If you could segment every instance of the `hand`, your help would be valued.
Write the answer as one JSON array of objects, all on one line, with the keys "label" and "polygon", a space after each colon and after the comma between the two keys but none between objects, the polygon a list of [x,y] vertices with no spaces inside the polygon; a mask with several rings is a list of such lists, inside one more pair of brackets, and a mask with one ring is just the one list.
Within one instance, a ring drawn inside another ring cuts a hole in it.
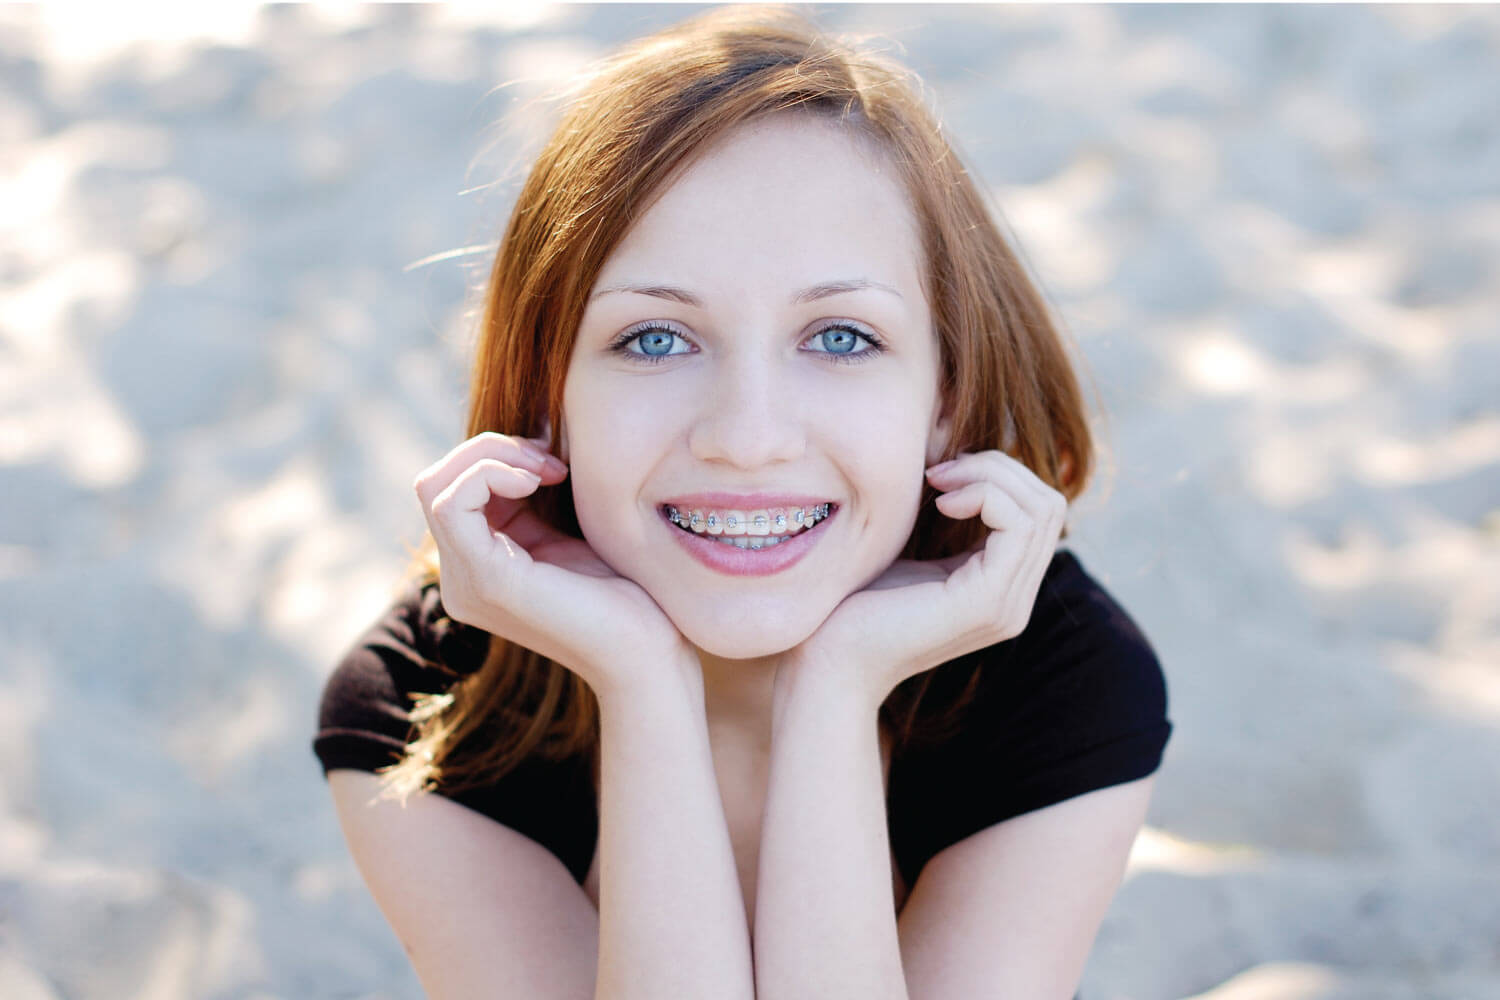
[{"label": "hand", "polygon": [[957,520],[978,516],[991,531],[978,549],[935,561],[897,560],[879,577],[841,602],[818,630],[781,659],[776,682],[779,688],[805,670],[840,674],[877,708],[904,679],[957,657],[1018,635],[1028,623],[1041,581],[1055,551],[1067,513],[1067,498],[1038,479],[1023,463],[1002,452],[993,450],[961,456],[927,471],[927,479],[942,492],[935,501],[940,513]]},{"label": "hand", "polygon": [[418,476],[414,486],[440,555],[441,599],[448,616],[525,646],[575,671],[601,696],[623,691],[676,664],[681,670],[701,669],[692,648],[649,595],[635,583],[616,574],[585,541],[565,535],[540,520],[525,501],[541,484],[556,485],[567,476],[567,465],[545,451],[548,441],[484,432],[464,442]]}]

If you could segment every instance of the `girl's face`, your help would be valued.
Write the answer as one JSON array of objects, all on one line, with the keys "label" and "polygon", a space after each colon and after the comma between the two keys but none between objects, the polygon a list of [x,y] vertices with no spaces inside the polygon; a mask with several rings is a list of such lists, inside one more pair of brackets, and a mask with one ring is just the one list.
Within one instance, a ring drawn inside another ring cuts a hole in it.
[{"label": "girl's face", "polygon": [[[720,658],[743,659],[783,652],[810,636],[842,600],[880,575],[902,551],[916,520],[925,467],[938,459],[947,433],[940,416],[939,351],[923,286],[916,221],[903,188],[885,163],[824,121],[787,113],[745,125],[697,161],[645,212],[609,258],[591,292],[565,382],[563,440],[579,523],[589,545],[618,573],[643,587],[693,645]],[[806,524],[825,503],[831,514],[811,529],[797,527],[797,510]],[[719,539],[747,525],[746,549]],[[687,529],[669,519],[674,507]]]}]

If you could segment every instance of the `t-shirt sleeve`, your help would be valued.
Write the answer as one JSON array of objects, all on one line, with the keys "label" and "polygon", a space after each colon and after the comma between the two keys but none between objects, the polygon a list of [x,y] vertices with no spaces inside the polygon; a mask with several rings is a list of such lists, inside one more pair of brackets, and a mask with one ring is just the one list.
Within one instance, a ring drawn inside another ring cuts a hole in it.
[{"label": "t-shirt sleeve", "polygon": [[938,746],[913,753],[891,777],[893,798],[901,776],[901,801],[892,801],[892,836],[910,885],[923,863],[938,851],[994,823],[1093,791],[1145,777],[1158,769],[1171,731],[1164,674],[1153,648],[1129,614],[1085,571],[1072,552],[1061,550],[1045,577],[1029,624],[1019,636],[940,669],[977,666],[980,676],[959,734]]},{"label": "t-shirt sleeve", "polygon": [[990,722],[980,731],[982,756],[1004,780],[996,811],[1003,819],[1091,791],[1148,776],[1158,768],[1170,733],[1164,673],[1152,647],[1131,617],[1068,555],[1074,565],[1061,568],[1047,613],[1017,644],[1009,677],[999,677],[980,706]]},{"label": "t-shirt sleeve", "polygon": [[[325,774],[338,767],[371,772],[398,761],[414,731],[408,717],[418,693],[443,693],[462,677],[482,667],[489,644],[488,632],[449,620],[442,608],[436,582],[407,591],[352,645],[328,677],[322,692],[313,747]],[[453,793],[439,793],[540,843],[560,858],[580,885],[585,880],[595,848],[597,829],[591,761],[584,753],[558,762],[534,753],[495,781],[480,783]]]},{"label": "t-shirt sleeve", "polygon": [[313,748],[325,774],[336,767],[370,771],[398,762],[413,730],[408,716],[417,694],[445,692],[463,674],[477,667],[484,654],[484,632],[449,621],[443,613],[435,584],[409,587],[348,650],[326,680],[321,695]]}]

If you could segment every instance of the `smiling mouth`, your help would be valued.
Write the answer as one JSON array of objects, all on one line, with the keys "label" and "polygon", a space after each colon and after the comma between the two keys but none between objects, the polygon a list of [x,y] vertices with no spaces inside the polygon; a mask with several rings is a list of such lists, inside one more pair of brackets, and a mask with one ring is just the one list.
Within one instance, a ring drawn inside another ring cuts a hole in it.
[{"label": "smiling mouth", "polygon": [[744,550],[758,550],[767,549],[802,536],[816,529],[838,509],[836,504],[829,502],[812,507],[772,511],[745,524],[736,523],[732,515],[726,524],[717,524],[717,514],[697,512],[697,521],[693,521],[693,513],[668,505],[661,508],[662,515],[678,529],[710,541]]}]

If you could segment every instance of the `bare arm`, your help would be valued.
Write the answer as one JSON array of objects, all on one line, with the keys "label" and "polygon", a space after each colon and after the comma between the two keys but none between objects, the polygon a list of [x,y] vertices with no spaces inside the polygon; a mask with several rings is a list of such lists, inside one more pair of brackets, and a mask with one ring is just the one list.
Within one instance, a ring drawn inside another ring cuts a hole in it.
[{"label": "bare arm", "polygon": [[983,995],[1060,999],[1074,996],[1099,928],[1124,874],[1132,843],[1144,822],[1154,779],[1150,777],[1090,792],[992,825],[945,848],[925,865],[899,918],[902,956],[911,1000],[956,1000]]},{"label": "bare arm", "polygon": [[758,1000],[816,997],[831,1000],[907,1000],[897,927],[880,757],[877,710],[852,696],[838,677],[810,672],[779,680],[773,719],[772,758],[761,838],[755,916],[755,966]]},{"label": "bare arm", "polygon": [[465,806],[436,794],[418,794],[403,804],[381,797],[379,776],[350,768],[329,771],[328,782],[348,848],[371,894],[402,945],[429,1000],[498,1000],[523,997],[538,1000],[587,1000],[594,995],[599,928],[597,911],[561,861],[536,841]]},{"label": "bare arm", "polygon": [[694,663],[684,682],[641,686],[621,696],[601,696],[600,927],[597,997],[601,1000],[658,1000],[663,997],[752,999],[754,995],[749,936],[744,903],[714,769],[704,706],[701,674]]}]

